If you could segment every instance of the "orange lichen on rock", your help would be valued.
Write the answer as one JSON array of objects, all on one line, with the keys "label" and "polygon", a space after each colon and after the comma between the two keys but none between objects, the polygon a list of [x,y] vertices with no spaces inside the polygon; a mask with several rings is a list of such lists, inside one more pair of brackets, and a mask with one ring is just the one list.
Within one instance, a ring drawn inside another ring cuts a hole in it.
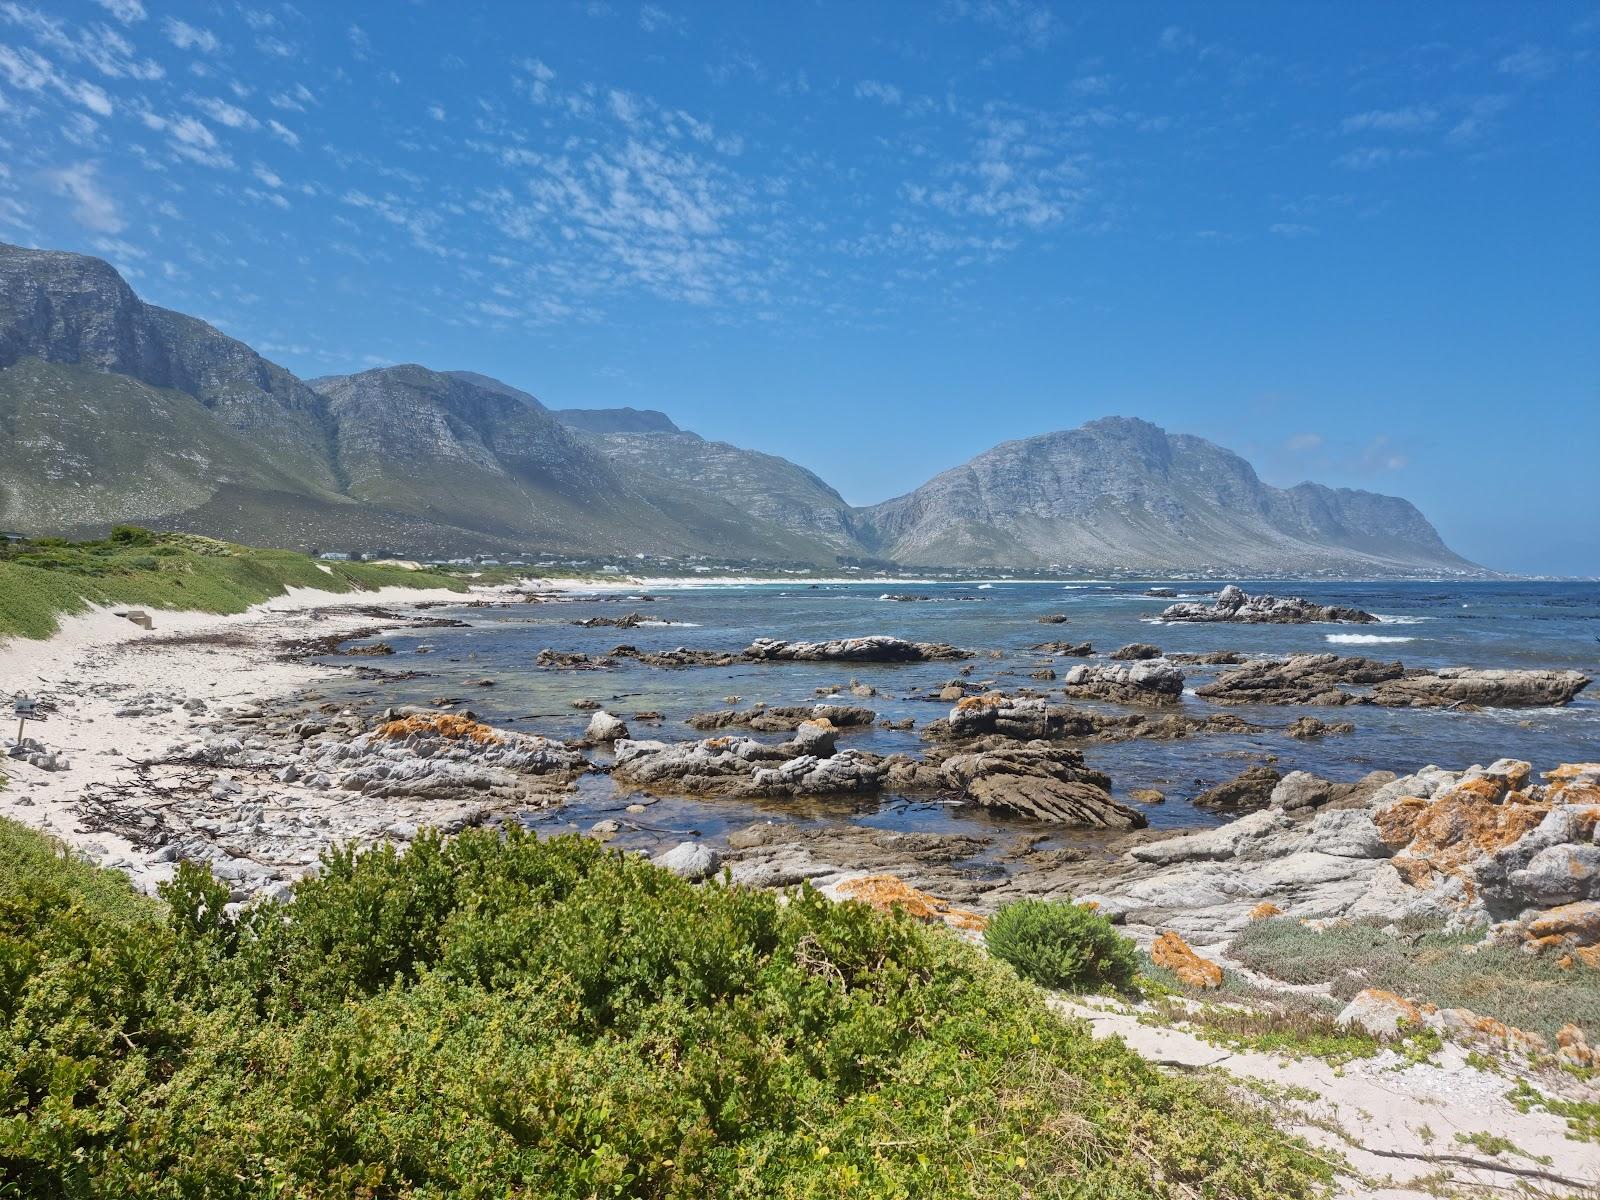
[{"label": "orange lichen on rock", "polygon": [[1265,901],[1253,907],[1248,915],[1250,920],[1259,920],[1283,915],[1283,910],[1275,904],[1269,901]]},{"label": "orange lichen on rock", "polygon": [[930,922],[939,921],[961,930],[980,932],[987,926],[987,918],[979,914],[954,907],[934,896],[913,887],[892,874],[878,874],[845,881],[838,886],[838,891],[847,898],[857,900],[883,912],[891,912],[897,909],[918,920]]},{"label": "orange lichen on rock", "polygon": [[1580,901],[1551,908],[1528,923],[1524,932],[1526,947],[1535,952],[1600,948],[1600,901]]},{"label": "orange lichen on rock", "polygon": [[1569,1022],[1559,1030],[1556,1037],[1557,1045],[1556,1057],[1572,1066],[1583,1068],[1592,1068],[1600,1065],[1600,1050],[1589,1045],[1582,1029]]},{"label": "orange lichen on rock", "polygon": [[1578,962],[1591,969],[1600,970],[1600,946],[1577,947],[1573,953]]},{"label": "orange lichen on rock", "polygon": [[999,692],[990,692],[978,695],[966,696],[957,702],[956,708],[970,711],[977,708],[996,707],[1001,707],[1008,703],[1008,697]]},{"label": "orange lichen on rock", "polygon": [[1373,816],[1385,844],[1402,850],[1392,864],[1412,886],[1422,886],[1437,872],[1456,875],[1468,862],[1512,844],[1539,825],[1551,809],[1548,803],[1535,801],[1525,793],[1508,790],[1504,779],[1486,776],[1465,780],[1430,801],[1404,797]]},{"label": "orange lichen on rock", "polygon": [[440,737],[452,740],[469,740],[480,745],[501,744],[503,740],[491,727],[460,715],[444,713],[433,715],[412,715],[390,721],[380,726],[376,731],[378,737],[390,740],[400,740],[412,735]]},{"label": "orange lichen on rock", "polygon": [[1157,937],[1151,948],[1151,958],[1156,965],[1170,971],[1186,984],[1195,988],[1210,989],[1220,987],[1223,976],[1220,966],[1200,956],[1174,931],[1165,931]]}]

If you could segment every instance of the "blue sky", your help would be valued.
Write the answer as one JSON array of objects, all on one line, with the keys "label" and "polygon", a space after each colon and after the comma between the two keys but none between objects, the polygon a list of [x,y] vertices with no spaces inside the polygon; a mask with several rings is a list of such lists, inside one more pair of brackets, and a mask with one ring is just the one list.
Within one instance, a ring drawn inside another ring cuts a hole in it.
[{"label": "blue sky", "polygon": [[438,3],[169,3],[164,0],[0,0],[0,239],[102,254],[150,300],[202,316],[307,377],[402,360],[480,370],[529,389],[553,407],[627,405],[665,409],[687,428],[797,459],[861,504],[897,494],[998,441],[1124,413],[1211,438],[1248,456],[1270,483],[1315,480],[1407,495],[1470,557],[1511,570],[1599,574],[1600,281],[1600,4],[1046,4],[1025,0],[933,0],[912,4]]}]

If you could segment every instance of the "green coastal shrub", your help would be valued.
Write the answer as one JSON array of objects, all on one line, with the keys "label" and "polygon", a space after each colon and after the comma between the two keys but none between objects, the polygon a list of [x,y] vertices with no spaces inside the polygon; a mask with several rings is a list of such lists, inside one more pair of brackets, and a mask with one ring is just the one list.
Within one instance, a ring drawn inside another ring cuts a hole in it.
[{"label": "green coastal shrub", "polygon": [[288,903],[231,914],[206,870],[184,869],[159,903],[132,893],[124,877],[70,860],[37,835],[0,821],[0,1194],[52,1200],[261,1200],[502,1198],[710,1198],[1207,1197],[1213,1200],[1272,1200],[1323,1195],[1330,1168],[1210,1082],[1162,1075],[1124,1047],[1048,1010],[1039,991],[950,933],[802,889],[787,895],[687,882],[588,840],[471,830],[448,842],[424,834],[407,852],[331,853]]},{"label": "green coastal shrub", "polygon": [[1135,943],[1116,932],[1107,918],[1090,908],[1075,903],[1023,900],[1001,906],[986,930],[986,942],[992,954],[1013,966],[1021,976],[1051,988],[1082,990],[1100,987],[1127,988],[1132,984],[1140,965]]}]

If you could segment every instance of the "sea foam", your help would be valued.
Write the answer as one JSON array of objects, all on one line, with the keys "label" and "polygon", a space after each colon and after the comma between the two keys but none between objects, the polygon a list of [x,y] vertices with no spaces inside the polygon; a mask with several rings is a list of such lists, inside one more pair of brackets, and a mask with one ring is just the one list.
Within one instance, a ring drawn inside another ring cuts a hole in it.
[{"label": "sea foam", "polygon": [[1407,636],[1389,636],[1370,634],[1328,634],[1324,636],[1328,642],[1338,644],[1369,644],[1408,643],[1418,639]]}]

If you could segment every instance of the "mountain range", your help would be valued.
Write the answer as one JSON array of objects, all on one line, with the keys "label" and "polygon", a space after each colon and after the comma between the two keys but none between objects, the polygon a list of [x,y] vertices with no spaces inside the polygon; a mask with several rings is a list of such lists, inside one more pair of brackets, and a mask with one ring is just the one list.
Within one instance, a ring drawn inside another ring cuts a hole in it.
[{"label": "mountain range", "polygon": [[112,266],[93,257],[0,244],[0,429],[9,449],[0,459],[0,525],[31,534],[81,535],[126,520],[276,546],[372,549],[430,557],[519,550],[585,554],[708,555],[760,563],[857,564],[1149,572],[1209,570],[1248,576],[1321,572],[1373,575],[1479,571],[1448,549],[1416,507],[1396,497],[1306,483],[1285,490],[1264,485],[1244,459],[1209,442],[1120,416],[997,446],[904,495],[870,507],[853,507],[817,475],[783,458],[703,438],[658,411],[627,408],[551,410],[529,393],[482,374],[401,365],[305,381],[198,319],[142,302]]}]

